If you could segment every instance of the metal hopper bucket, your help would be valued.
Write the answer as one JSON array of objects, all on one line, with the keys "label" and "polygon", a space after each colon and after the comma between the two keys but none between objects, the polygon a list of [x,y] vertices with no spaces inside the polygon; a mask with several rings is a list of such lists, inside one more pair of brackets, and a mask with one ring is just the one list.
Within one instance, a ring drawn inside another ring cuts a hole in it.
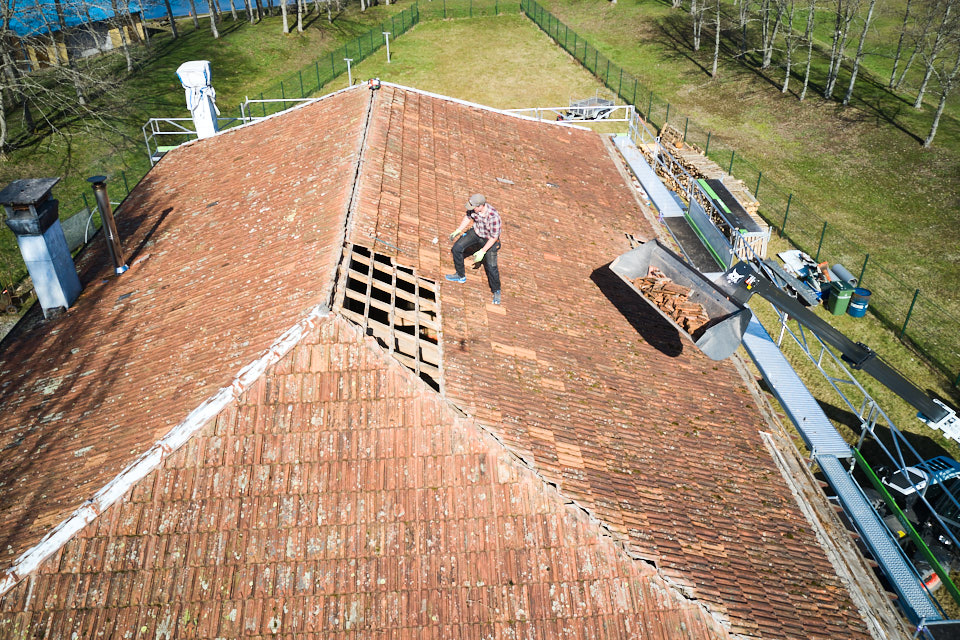
[{"label": "metal hopper bucket", "polygon": [[[751,311],[741,304],[729,299],[720,288],[656,240],[652,240],[616,258],[609,267],[631,288],[684,336],[689,339],[712,360],[722,360],[733,354],[738,347],[751,317]],[[642,293],[633,283],[634,279],[646,277],[651,266],[656,267],[676,284],[690,288],[689,302],[702,305],[710,321],[692,335],[688,333],[672,318]]]}]

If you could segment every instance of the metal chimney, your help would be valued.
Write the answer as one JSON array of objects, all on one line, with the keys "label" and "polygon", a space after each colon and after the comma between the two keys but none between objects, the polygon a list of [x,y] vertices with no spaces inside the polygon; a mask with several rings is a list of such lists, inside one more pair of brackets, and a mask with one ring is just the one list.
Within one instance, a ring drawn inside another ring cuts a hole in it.
[{"label": "metal chimney", "polygon": [[100,213],[108,251],[115,268],[115,274],[119,275],[128,270],[123,253],[122,245],[117,230],[111,206],[106,189],[106,176],[93,176],[87,180],[92,183],[97,205]]},{"label": "metal chimney", "polygon": [[49,317],[69,307],[80,294],[81,286],[59,219],[58,201],[49,197],[52,189],[61,178],[17,179],[0,191],[0,203],[6,211],[6,224],[13,231],[45,317]]}]

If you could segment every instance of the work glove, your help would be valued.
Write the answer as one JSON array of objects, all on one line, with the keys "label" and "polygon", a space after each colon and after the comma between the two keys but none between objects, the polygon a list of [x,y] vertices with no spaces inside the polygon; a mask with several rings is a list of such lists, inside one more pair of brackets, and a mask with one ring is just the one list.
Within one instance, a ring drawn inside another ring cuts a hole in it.
[{"label": "work glove", "polygon": [[485,255],[486,251],[481,249],[482,250],[479,250],[473,254],[473,258],[475,263],[480,263],[483,259]]},{"label": "work glove", "polygon": [[452,242],[456,241],[459,236],[460,236],[460,232],[459,231],[455,231],[448,235],[450,241]]}]

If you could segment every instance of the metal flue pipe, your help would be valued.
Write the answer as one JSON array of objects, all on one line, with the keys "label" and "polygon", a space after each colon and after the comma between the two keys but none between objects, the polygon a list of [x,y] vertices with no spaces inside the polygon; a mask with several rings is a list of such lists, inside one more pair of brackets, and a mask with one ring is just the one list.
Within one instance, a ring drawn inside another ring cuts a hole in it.
[{"label": "metal flue pipe", "polygon": [[122,247],[106,188],[106,176],[94,176],[88,179],[92,184],[98,208],[100,213],[108,250],[117,275],[124,273],[129,268],[125,261]]}]

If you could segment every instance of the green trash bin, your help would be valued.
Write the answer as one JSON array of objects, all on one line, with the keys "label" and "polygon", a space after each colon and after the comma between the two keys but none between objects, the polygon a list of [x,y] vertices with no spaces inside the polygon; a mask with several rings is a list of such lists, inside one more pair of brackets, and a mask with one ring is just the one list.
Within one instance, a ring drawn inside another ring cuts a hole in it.
[{"label": "green trash bin", "polygon": [[824,305],[832,315],[843,315],[847,310],[854,290],[853,286],[845,282],[839,281],[833,281],[829,283],[827,295]]}]

